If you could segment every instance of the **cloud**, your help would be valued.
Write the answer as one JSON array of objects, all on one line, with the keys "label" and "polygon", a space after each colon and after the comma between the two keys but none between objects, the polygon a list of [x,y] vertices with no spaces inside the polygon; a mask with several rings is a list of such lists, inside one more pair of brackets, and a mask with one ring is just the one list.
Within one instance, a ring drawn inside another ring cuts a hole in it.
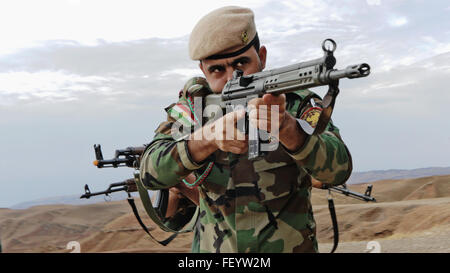
[{"label": "cloud", "polygon": [[240,5],[256,7],[266,4],[267,1],[259,0],[237,0],[219,1],[197,0],[186,1],[168,0],[155,2],[138,0],[117,1],[101,0],[92,1],[88,0],[71,1],[51,0],[30,1],[26,0],[5,0],[0,2],[0,33],[2,33],[2,42],[0,46],[0,54],[9,54],[17,49],[26,47],[38,40],[75,40],[81,44],[94,46],[99,44],[99,39],[109,42],[119,42],[157,37],[167,39],[188,35],[195,24],[204,14],[223,5]]},{"label": "cloud", "polygon": [[[187,53],[188,35],[193,24],[206,12],[225,3],[208,1],[203,5],[186,1],[172,14],[164,9],[173,7],[173,2],[140,6],[135,1],[124,5],[99,1],[70,1],[68,7],[64,7],[63,1],[34,3],[21,14],[23,3],[10,1],[11,8],[5,9],[0,5],[0,27],[6,46],[0,46],[0,120],[2,130],[0,140],[1,150],[10,155],[0,163],[3,181],[13,181],[18,190],[28,187],[30,193],[48,194],[50,187],[55,195],[70,194],[79,189],[87,182],[103,187],[106,183],[128,177],[118,177],[118,172],[99,172],[91,167],[93,143],[102,143],[106,150],[142,144],[150,141],[159,122],[165,119],[164,107],[175,101],[187,78],[201,74],[197,63],[190,60]],[[264,1],[226,2],[253,7],[260,40],[268,49],[268,69],[317,58],[322,56],[321,43],[325,38],[333,38],[337,43],[337,68],[366,61],[372,68],[372,74],[366,78],[340,81],[341,92],[337,100],[333,116],[354,158],[355,170],[383,168],[413,168],[447,164],[450,132],[443,118],[450,115],[447,104],[450,99],[446,86],[449,77],[450,23],[447,17],[448,5],[445,1],[435,1],[431,4],[421,1],[346,1],[344,6],[340,1]],[[31,163],[24,174],[23,167],[10,162],[22,162],[24,154]],[[1,196],[1,202],[19,202],[18,196]],[[313,90],[323,95],[327,88],[317,88]],[[42,11],[52,3],[51,14]],[[31,187],[29,173],[34,173]],[[62,176],[66,183],[60,183]]]},{"label": "cloud", "polygon": [[426,43],[427,47],[427,49],[431,51],[435,54],[439,54],[444,53],[450,51],[450,43],[448,40],[444,42],[441,42],[437,40],[438,39],[427,35],[421,37],[421,40]]},{"label": "cloud", "polygon": [[393,18],[389,20],[389,24],[394,27],[399,27],[407,24],[408,22],[407,18],[405,17],[397,17]]},{"label": "cloud", "polygon": [[[149,39],[116,43],[103,43],[96,46],[86,46],[73,41],[47,41],[38,47],[21,50],[13,54],[0,58],[0,96],[3,100],[0,104],[29,103],[91,99],[92,95],[101,96],[112,102],[126,101],[131,104],[140,105],[142,100],[156,95],[176,98],[178,91],[183,85],[188,76],[201,73],[196,63],[189,60],[186,50],[187,37],[173,39]],[[127,99],[121,99],[125,93]],[[172,92],[161,92],[161,90]]]},{"label": "cloud", "polygon": [[174,78],[179,79],[186,81],[193,77],[204,77],[200,69],[198,68],[195,69],[191,68],[190,69],[184,68],[176,68],[170,70],[162,71],[158,80],[166,81]]},{"label": "cloud", "polygon": [[78,95],[83,92],[111,94],[111,88],[107,86],[112,82],[121,80],[112,78],[108,79],[103,77],[93,76],[81,76],[73,74],[67,74],[61,71],[47,71],[31,72],[21,71],[19,72],[14,72],[0,73],[0,99],[0,105],[8,105],[16,103],[19,101],[24,102],[34,99],[39,99],[43,101],[66,101],[77,100]]},{"label": "cloud", "polygon": [[381,5],[381,0],[366,0],[367,4],[370,6],[377,6]]},{"label": "cloud", "polygon": [[[430,22],[414,23],[419,17],[419,9],[412,4],[408,5],[402,2],[390,5],[388,9],[364,10],[365,2],[353,1],[346,6],[330,1],[268,1],[258,4],[247,2],[254,6],[256,20],[262,43],[268,46],[268,58],[267,69],[319,57],[323,54],[320,48],[321,42],[326,38],[334,38],[339,45],[335,53],[338,60],[337,66],[342,68],[349,64],[367,61],[372,67],[373,74],[379,71],[389,71],[397,67],[411,64],[450,50],[450,39],[435,29]],[[160,94],[160,89],[171,90],[178,90],[186,79],[200,73],[196,63],[189,59],[187,53],[188,35],[177,38],[156,38],[114,42],[98,39],[94,45],[87,45],[75,40],[62,40],[42,41],[36,46],[17,51],[13,54],[0,56],[0,74],[2,78],[10,77],[11,83],[0,85],[0,93],[11,101],[11,97],[27,86],[35,85],[27,94],[42,94],[33,98],[37,100],[52,97],[80,99],[86,89],[108,96],[112,100],[116,100],[115,94],[119,95],[125,93],[131,98],[136,98],[135,104],[139,104],[138,99],[144,97],[149,93]],[[418,27],[413,36],[411,32],[389,27],[389,19],[393,25],[413,25]],[[439,5],[433,5],[428,8],[439,18],[442,13]],[[29,82],[17,88],[19,75]],[[392,14],[408,14],[408,19],[404,16],[393,17]],[[21,93],[19,101],[27,99],[25,95]],[[39,81],[41,74],[47,83]],[[93,77],[102,81],[90,82]],[[376,6],[379,1],[368,1]],[[113,10],[121,6],[113,5]],[[53,79],[48,78],[51,73]]]},{"label": "cloud", "polygon": [[344,106],[347,110],[354,109],[358,109],[358,111],[371,111],[375,112],[382,110],[385,115],[389,113],[398,117],[411,118],[431,118],[438,119],[445,115],[450,115],[450,110],[447,110],[446,104],[450,99],[450,95],[444,87],[448,78],[450,77],[450,52],[445,54],[440,55],[409,65],[399,66],[388,71],[381,71],[370,75],[362,80],[357,85],[356,80],[350,84],[345,83],[348,87],[342,93],[346,98],[346,103]]}]

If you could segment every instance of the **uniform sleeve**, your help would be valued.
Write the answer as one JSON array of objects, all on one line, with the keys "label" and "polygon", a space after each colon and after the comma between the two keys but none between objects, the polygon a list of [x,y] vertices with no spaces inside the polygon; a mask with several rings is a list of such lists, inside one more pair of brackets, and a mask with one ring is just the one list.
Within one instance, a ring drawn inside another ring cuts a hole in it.
[{"label": "uniform sleeve", "polygon": [[[298,166],[302,168],[313,177],[323,183],[334,185],[339,185],[345,183],[348,179],[352,171],[352,161],[350,153],[340,136],[339,129],[330,121],[326,128],[322,134],[308,136],[303,146],[298,151],[289,151],[285,149],[288,154],[295,160]],[[290,114],[297,118],[302,116],[302,113],[311,106],[308,102],[304,103],[305,96],[313,98],[316,104],[320,105],[321,101],[319,97],[310,91],[306,91],[313,95],[307,96],[305,92],[300,92],[300,99],[288,102],[287,109]]]},{"label": "uniform sleeve", "polygon": [[181,140],[177,141],[173,139],[157,135],[155,139],[148,146],[141,159],[140,170],[142,182],[148,189],[155,190],[172,187],[180,182],[184,178],[193,171],[203,166],[205,163],[198,164],[192,160],[187,147],[187,140]]},{"label": "uniform sleeve", "polygon": [[[174,109],[189,109],[186,98],[186,92],[200,92],[205,89],[206,80],[199,78],[192,78],[185,86],[178,102],[171,105],[165,109],[167,113],[167,121],[161,123],[155,131],[156,134],[153,140],[146,148],[141,158],[140,167],[141,180],[146,187],[151,190],[155,190],[172,187],[178,183],[189,174],[193,171],[202,167],[206,162],[197,163],[192,159],[187,146],[187,138],[195,127],[186,125],[191,124],[186,117],[186,113],[178,113],[179,117]],[[185,126],[189,130],[178,130],[180,125]]]}]

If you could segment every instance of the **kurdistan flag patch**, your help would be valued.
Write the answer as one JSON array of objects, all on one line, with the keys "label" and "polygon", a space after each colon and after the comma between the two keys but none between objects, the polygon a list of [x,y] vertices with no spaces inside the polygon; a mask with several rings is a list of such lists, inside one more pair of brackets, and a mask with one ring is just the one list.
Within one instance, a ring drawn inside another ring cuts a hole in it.
[{"label": "kurdistan flag patch", "polygon": [[194,116],[191,110],[187,106],[180,103],[177,103],[172,107],[168,110],[168,114],[173,118],[185,126],[190,127],[196,124],[197,123],[194,118]]}]

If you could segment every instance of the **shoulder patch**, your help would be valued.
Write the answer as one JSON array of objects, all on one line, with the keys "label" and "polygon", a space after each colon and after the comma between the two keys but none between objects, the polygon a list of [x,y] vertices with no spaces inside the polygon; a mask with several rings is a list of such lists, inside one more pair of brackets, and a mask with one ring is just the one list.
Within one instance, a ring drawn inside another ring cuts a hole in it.
[{"label": "shoulder patch", "polygon": [[322,110],[322,108],[318,107],[312,107],[310,108],[304,112],[300,118],[300,119],[304,120],[313,128],[315,128],[316,127],[320,117]]},{"label": "shoulder patch", "polygon": [[175,104],[171,107],[167,109],[166,110],[169,116],[171,117],[185,126],[190,127],[196,124],[196,121],[194,115],[189,106],[186,105],[179,102]]}]

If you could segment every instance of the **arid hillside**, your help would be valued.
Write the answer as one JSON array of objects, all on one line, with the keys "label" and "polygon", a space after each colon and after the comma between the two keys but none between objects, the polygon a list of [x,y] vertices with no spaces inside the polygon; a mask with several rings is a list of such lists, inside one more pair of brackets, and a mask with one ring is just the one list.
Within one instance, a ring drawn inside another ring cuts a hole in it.
[{"label": "arid hillside", "polygon": [[[377,181],[373,183],[372,195],[377,199],[377,203],[368,203],[333,193],[335,201],[340,233],[340,243],[337,252],[364,252],[368,242],[376,240],[381,246],[381,252],[450,252],[450,176],[434,176],[425,178]],[[80,242],[81,252],[190,252],[192,233],[179,235],[169,246],[163,247],[153,242],[141,228],[132,213],[126,201],[117,201],[90,205],[72,206],[66,205],[38,206],[23,210],[0,209],[0,234],[4,252],[71,252],[66,247],[70,241]],[[313,189],[313,208],[317,224],[317,232],[320,251],[327,252],[331,249],[333,234],[327,203],[327,191],[323,190]],[[154,228],[154,224],[146,217],[142,207],[137,200],[144,222],[148,224],[157,238],[162,239],[170,235]],[[367,185],[361,184],[348,186],[353,191],[364,192]]]}]

